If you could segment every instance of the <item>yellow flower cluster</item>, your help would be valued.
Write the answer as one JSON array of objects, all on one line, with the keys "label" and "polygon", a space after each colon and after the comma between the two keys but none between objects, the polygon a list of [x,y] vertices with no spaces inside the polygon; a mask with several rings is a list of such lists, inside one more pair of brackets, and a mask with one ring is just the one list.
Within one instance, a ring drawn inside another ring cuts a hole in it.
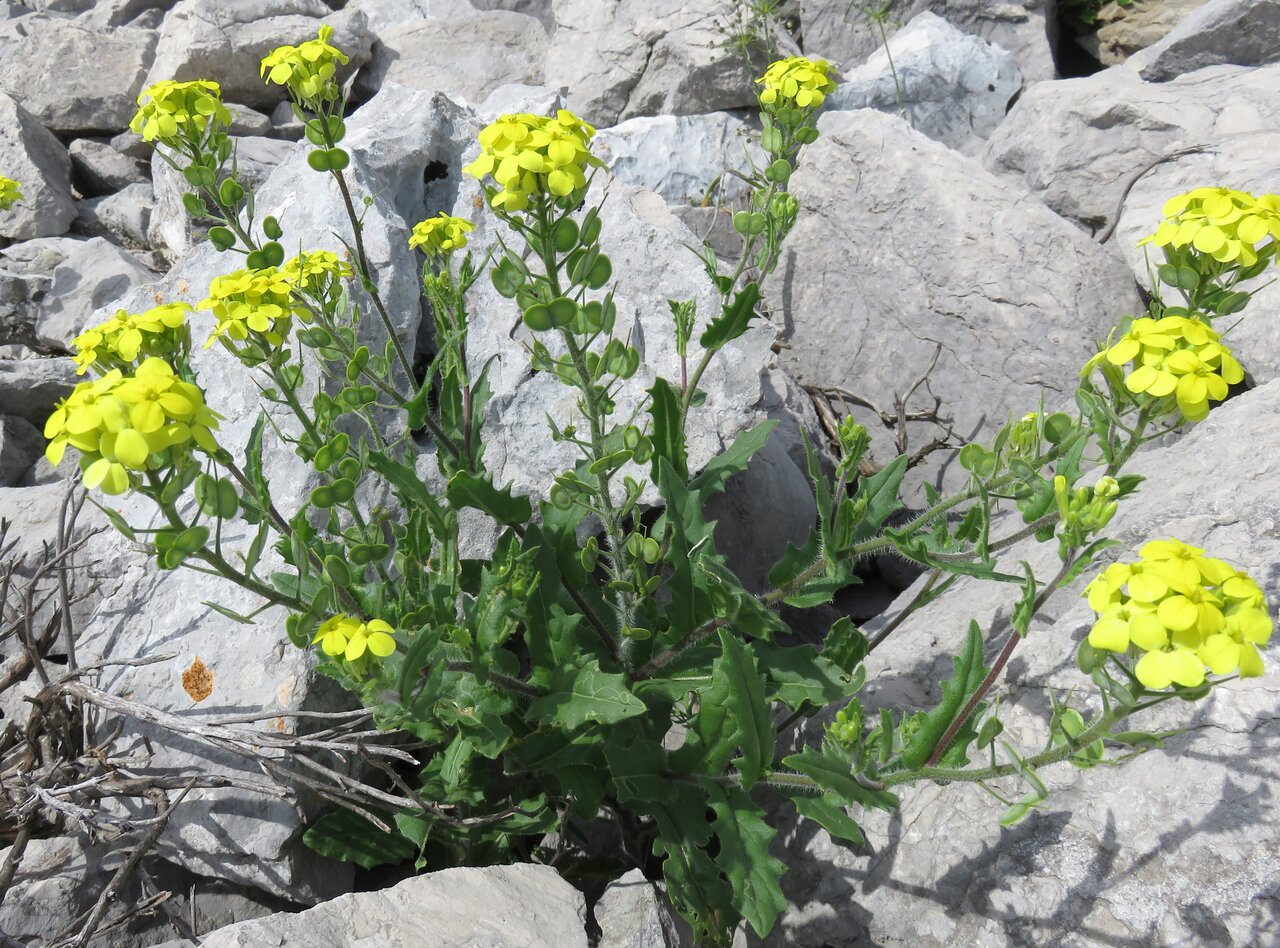
[{"label": "yellow flower cluster", "polygon": [[427,257],[446,256],[456,250],[465,247],[467,243],[466,234],[474,230],[474,224],[464,219],[442,214],[422,221],[414,225],[408,243],[411,248],[420,248]]},{"label": "yellow flower cluster", "polygon": [[216,320],[215,328],[205,345],[206,349],[219,339],[243,341],[255,333],[272,346],[280,346],[291,327],[291,316],[309,313],[294,303],[291,293],[297,279],[305,270],[305,264],[294,270],[295,281],[291,282],[282,271],[272,267],[261,269],[243,269],[214,279],[210,285],[208,297],[198,304],[198,309],[211,310]]},{"label": "yellow flower cluster", "polygon": [[1124,654],[1134,647],[1144,653],[1133,670],[1143,686],[1159,691],[1174,683],[1191,688],[1204,683],[1206,669],[1220,676],[1237,671],[1242,678],[1262,675],[1263,663],[1257,647],[1269,640],[1273,627],[1261,588],[1247,575],[1223,561],[1203,555],[1205,550],[1174,540],[1158,540],[1143,545],[1138,562],[1112,564],[1089,584],[1084,594],[1099,617],[1089,634],[1090,645],[1101,650]]},{"label": "yellow flower cluster", "polygon": [[1125,378],[1125,386],[1134,394],[1144,393],[1156,398],[1173,395],[1182,414],[1189,421],[1200,421],[1209,414],[1209,400],[1220,401],[1226,397],[1229,385],[1240,382],[1244,375],[1242,367],[1214,330],[1200,319],[1180,316],[1167,316],[1158,320],[1148,317],[1134,320],[1126,333],[1103,353],[1107,361],[1116,366],[1133,363],[1134,368]]},{"label": "yellow flower cluster", "polygon": [[200,139],[209,128],[229,127],[233,118],[222,101],[219,84],[213,81],[197,80],[185,82],[162,81],[144,90],[137,100],[141,107],[130,122],[130,130],[148,142],[156,140],[172,145],[183,139]]},{"label": "yellow flower cluster", "polygon": [[73,340],[77,375],[83,375],[92,364],[101,367],[118,367],[135,362],[150,338],[184,326],[190,307],[181,301],[155,307],[140,314],[132,314],[122,309],[103,323],[86,330]]},{"label": "yellow flower cluster", "polygon": [[393,626],[382,620],[374,619],[367,622],[340,613],[322,622],[312,644],[319,643],[325,654],[331,656],[342,655],[348,663],[358,660],[367,652],[379,658],[391,655],[396,649]]},{"label": "yellow flower cluster", "polygon": [[1159,247],[1183,248],[1188,245],[1222,263],[1238,263],[1246,268],[1257,262],[1261,241],[1280,240],[1280,195],[1272,194],[1255,197],[1249,193],[1230,189],[1205,187],[1171,198],[1163,207],[1164,220],[1153,234],[1140,241],[1139,245],[1151,243]]},{"label": "yellow flower cluster", "polygon": [[317,39],[305,42],[296,47],[289,45],[278,47],[261,60],[260,75],[266,82],[287,86],[301,101],[338,99],[339,91],[334,78],[337,66],[349,63],[349,58],[340,50],[328,43],[334,29],[327,24],[320,27]]},{"label": "yellow flower cluster", "polygon": [[802,109],[821,107],[826,95],[836,90],[836,84],[830,74],[835,68],[825,60],[800,57],[791,57],[773,62],[756,82],[764,86],[759,95],[760,104],[765,107],[792,106]]},{"label": "yellow flower cluster", "polygon": [[0,175],[0,211],[6,211],[12,207],[15,202],[24,199],[17,181]]},{"label": "yellow flower cluster", "polygon": [[306,251],[288,260],[279,269],[280,277],[297,291],[321,298],[327,297],[335,280],[352,278],[353,272],[350,263],[332,251]]},{"label": "yellow flower cluster", "polygon": [[602,167],[604,163],[589,152],[588,145],[596,130],[567,110],[560,109],[554,117],[519,114],[504,115],[479,133],[481,151],[477,159],[464,167],[464,172],[481,181],[488,174],[501,188],[492,197],[491,206],[511,212],[526,210],[531,197],[545,192],[563,198],[586,186],[586,167]]},{"label": "yellow flower cluster", "polygon": [[162,452],[193,443],[210,454],[218,449],[211,431],[216,430],[221,416],[206,406],[202,391],[194,384],[181,380],[165,360],[151,356],[143,361],[132,376],[125,376],[120,369],[112,369],[99,379],[82,382],[57,407],[45,423],[44,434],[50,442],[45,453],[50,464],[59,464],[68,445],[81,451],[82,482],[89,489],[99,488],[108,494],[121,494],[131,487],[131,472],[140,472],[159,464]]}]

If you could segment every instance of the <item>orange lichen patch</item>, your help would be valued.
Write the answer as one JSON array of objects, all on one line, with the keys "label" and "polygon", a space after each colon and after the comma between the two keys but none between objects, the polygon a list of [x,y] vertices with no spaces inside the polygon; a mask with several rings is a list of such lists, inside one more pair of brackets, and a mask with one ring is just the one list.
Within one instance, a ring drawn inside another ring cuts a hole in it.
[{"label": "orange lichen patch", "polygon": [[189,668],[182,672],[182,685],[187,694],[197,703],[204,701],[212,694],[214,678],[213,674],[206,666],[198,655]]},{"label": "orange lichen patch", "polygon": [[271,729],[281,733],[286,730],[286,721],[284,717],[275,717],[270,723]]}]

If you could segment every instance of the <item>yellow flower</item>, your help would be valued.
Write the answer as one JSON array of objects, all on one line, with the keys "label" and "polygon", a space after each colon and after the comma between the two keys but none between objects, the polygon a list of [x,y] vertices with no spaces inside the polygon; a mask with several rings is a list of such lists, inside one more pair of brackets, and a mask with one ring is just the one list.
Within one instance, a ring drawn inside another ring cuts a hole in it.
[{"label": "yellow flower", "polygon": [[1114,563],[1087,585],[1084,595],[1098,616],[1088,636],[1093,648],[1123,654],[1135,649],[1142,653],[1133,672],[1145,687],[1161,691],[1174,683],[1191,688],[1204,682],[1206,669],[1219,676],[1237,672],[1242,678],[1262,675],[1264,665],[1256,647],[1269,640],[1273,627],[1261,588],[1245,574],[1221,560],[1203,555],[1205,550],[1174,540],[1157,540],[1143,545],[1138,563]]},{"label": "yellow flower", "polygon": [[465,247],[467,243],[466,234],[474,230],[474,224],[464,219],[442,214],[422,221],[414,226],[408,243],[411,248],[421,248],[427,257],[446,256],[455,250]]},{"label": "yellow flower", "polygon": [[367,652],[379,658],[390,656],[395,650],[394,630],[390,624],[382,620],[374,619],[367,622],[339,613],[324,621],[313,640],[313,644],[319,643],[324,653],[330,656],[343,656],[348,663],[358,660]]},{"label": "yellow flower", "polygon": [[815,109],[823,104],[825,96],[836,89],[836,84],[830,75],[834,68],[827,60],[792,57],[773,62],[756,82],[764,86],[759,95],[760,104],[765,107],[792,106],[802,109]]},{"label": "yellow flower", "polygon": [[[280,345],[291,328],[291,318],[295,313],[305,318],[310,313],[292,300],[290,280],[274,267],[256,270],[244,269],[214,279],[210,285],[208,297],[198,304],[197,309],[211,310],[216,320],[215,328],[205,345],[206,349],[217,339],[243,341],[254,335],[272,347]],[[295,270],[294,274],[305,272],[304,268]]]},{"label": "yellow flower", "polygon": [[317,39],[305,42],[296,47],[288,45],[279,47],[261,60],[260,75],[266,82],[286,86],[301,100],[336,100],[339,96],[338,84],[333,80],[338,64],[348,64],[349,59],[343,52],[327,42],[333,34],[333,28],[327,24],[320,27]]},{"label": "yellow flower", "polygon": [[7,211],[18,201],[23,199],[19,183],[15,180],[0,175],[0,211]]},{"label": "yellow flower", "polygon": [[1262,241],[1280,239],[1280,196],[1268,194],[1259,199],[1246,192],[1223,188],[1202,187],[1170,199],[1162,208],[1165,219],[1154,233],[1142,239],[1138,245],[1151,243],[1155,246],[1181,248],[1189,246],[1221,263],[1237,263],[1247,267],[1257,262]]},{"label": "yellow flower", "polygon": [[186,82],[162,81],[144,90],[138,98],[140,107],[130,123],[130,130],[142,136],[144,141],[159,141],[174,147],[183,142],[201,141],[207,132],[230,126],[233,117],[222,102],[219,83],[204,80]]},{"label": "yellow flower", "polygon": [[554,117],[519,114],[504,115],[481,131],[479,137],[482,152],[462,170],[479,181],[490,175],[500,188],[491,197],[491,206],[513,212],[527,209],[533,196],[546,193],[568,200],[562,203],[569,205],[577,203],[573,196],[587,185],[586,167],[603,167],[603,162],[590,153],[588,145],[595,132],[594,128],[569,111],[560,109]]},{"label": "yellow flower", "polygon": [[140,314],[131,314],[122,309],[102,323],[86,330],[73,340],[78,375],[82,375],[91,365],[122,367],[137,360],[140,352],[146,353],[150,342],[169,331],[182,328],[191,309],[186,303],[176,302],[155,307]]},{"label": "yellow flower", "polygon": [[[306,251],[288,260],[279,268],[280,279],[289,284],[295,294],[306,294],[318,299],[326,299],[337,289],[339,280],[352,278],[353,274],[352,266],[334,251]],[[295,313],[306,319],[310,315],[297,312],[299,307],[294,305]]]}]

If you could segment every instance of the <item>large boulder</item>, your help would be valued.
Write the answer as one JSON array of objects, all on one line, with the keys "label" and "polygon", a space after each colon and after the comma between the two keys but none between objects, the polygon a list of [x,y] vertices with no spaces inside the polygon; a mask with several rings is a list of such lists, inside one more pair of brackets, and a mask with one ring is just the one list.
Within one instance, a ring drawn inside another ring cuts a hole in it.
[{"label": "large boulder", "polygon": [[0,405],[4,406],[5,413],[22,417],[41,429],[58,401],[70,394],[78,379],[74,373],[75,365],[67,358],[44,358],[31,356],[22,358],[0,357]]},{"label": "large boulder", "polygon": [[[935,367],[907,405],[907,413],[932,408],[935,395],[958,438],[982,440],[1012,416],[1070,401],[1078,371],[1113,324],[1141,304],[1126,266],[1017,186],[1001,182],[970,159],[924,137],[897,118],[869,111],[827,113],[818,121],[822,137],[805,151],[790,187],[803,211],[783,248],[781,275],[768,294],[774,317],[789,342],[782,361],[804,384],[842,387],[888,411],[942,348]],[[889,434],[879,417],[856,407],[853,412],[872,432],[874,458],[882,464],[890,460]],[[914,473],[918,479],[952,482],[967,475],[940,452]],[[911,444],[938,433],[925,430]]]},{"label": "large boulder", "polygon": [[38,341],[36,334],[37,309],[52,285],[54,271],[78,247],[80,240],[72,237],[50,237],[21,242],[0,250],[0,346],[21,345],[52,354],[50,349]]},{"label": "large boulder", "polygon": [[77,207],[79,216],[75,226],[76,232],[92,236],[101,236],[128,248],[142,250],[150,247],[149,230],[152,215],[156,204],[154,191],[151,182],[130,185],[114,194],[82,200]]},{"label": "large boulder", "polygon": [[0,239],[25,240],[38,237],[58,236],[65,233],[76,216],[70,185],[71,162],[66,147],[14,98],[0,91],[0,167],[2,175],[18,181],[24,198],[0,216]]},{"label": "large boulder", "polygon": [[0,487],[16,487],[26,476],[39,457],[43,454],[45,442],[41,432],[30,422],[23,418],[10,415],[0,414]]},{"label": "large boulder", "polygon": [[[136,99],[151,62],[156,42],[155,32],[124,27],[110,31],[94,30],[58,17],[30,16],[0,26],[0,90],[15,98],[47,128],[60,133],[116,132],[125,128],[137,109]],[[92,64],[92,68],[74,68],[78,64]]]},{"label": "large boulder", "polygon": [[1116,65],[1124,62],[1135,53],[1153,46],[1165,37],[1186,17],[1204,4],[1205,0],[1137,0],[1122,6],[1114,2],[1107,3],[1097,14],[1098,31],[1077,38],[1077,42],[1104,66]]},{"label": "large boulder", "polygon": [[338,78],[342,81],[368,61],[373,38],[360,11],[332,11],[320,0],[182,0],[165,16],[146,86],[164,80],[211,79],[221,83],[224,99],[267,110],[288,98],[285,87],[264,82],[260,76],[260,60],[281,45],[295,45],[315,38],[322,23],[332,26],[335,32],[329,42],[350,57],[351,63],[339,69]]},{"label": "large boulder", "polygon": [[[921,784],[905,790],[900,814],[860,814],[870,842],[857,850],[834,844],[822,829],[783,826],[775,853],[791,867],[782,884],[792,904],[768,945],[890,946],[1159,944],[1250,945],[1274,942],[1275,920],[1267,911],[1280,871],[1280,807],[1274,789],[1280,779],[1280,705],[1274,670],[1275,644],[1264,652],[1268,675],[1227,685],[1193,706],[1178,700],[1136,716],[1127,727],[1173,732],[1164,745],[1121,767],[1080,770],[1061,765],[1040,772],[1052,793],[1022,824],[1003,830],[996,823],[1002,808],[974,784]],[[1178,442],[1137,455],[1130,469],[1147,477],[1135,498],[1124,501],[1106,533],[1122,543],[1107,556],[1129,561],[1149,538],[1177,537],[1246,570],[1262,585],[1272,609],[1280,596],[1280,506],[1273,488],[1280,471],[1280,380],[1224,403]],[[1012,608],[1015,595],[994,595],[991,584],[962,578],[951,592],[909,617],[868,660],[869,704],[931,706],[971,617],[985,630]],[[1080,708],[1096,691],[1075,666],[1074,651],[1092,624],[1093,614],[1077,595],[1094,570],[1051,598],[1040,621],[1016,651],[999,691],[1006,730],[1029,753],[1039,749],[1050,713],[1046,690]],[[1022,543],[1007,552],[1008,569],[1027,558],[1042,577],[1057,567],[1056,544]],[[1017,797],[1025,788],[1003,780],[995,786]],[[900,609],[919,589],[913,587],[895,604]]]},{"label": "large boulder", "polygon": [[546,30],[532,17],[501,10],[435,17],[395,27],[381,33],[370,62],[360,76],[358,85],[367,94],[375,93],[386,81],[426,90],[444,92],[456,100],[479,105],[498,86],[509,83],[540,84],[547,45]]},{"label": "large boulder", "polygon": [[1114,221],[1126,187],[1154,162],[1165,162],[1187,147],[1212,147],[1226,136],[1275,128],[1280,109],[1280,65],[1261,67],[1213,66],[1161,83],[1146,82],[1127,64],[1084,78],[1036,84],[1023,94],[987,144],[982,157],[984,165],[997,174],[1018,177],[1055,211],[1097,232]]},{"label": "large boulder", "polygon": [[538,20],[550,34],[555,28],[554,0],[469,0],[476,10],[505,10],[528,15]]},{"label": "large boulder", "polygon": [[1275,0],[1211,0],[1178,23],[1161,41],[1152,45],[1130,61],[1129,66],[1138,69],[1144,79],[1157,82],[1166,81],[1211,65],[1259,66],[1280,62],[1280,3]]},{"label": "large boulder", "polygon": [[[453,948],[467,944],[491,948],[587,948],[584,896],[549,867],[522,864],[496,867],[448,869],[407,879],[392,887],[376,891],[348,894],[300,913],[283,913],[239,923],[201,936],[202,948],[255,948],[268,944],[310,946],[366,945],[370,948],[408,944],[421,948]],[[182,948],[190,942],[169,942],[159,948]]]},{"label": "large boulder", "polygon": [[676,0],[554,0],[556,29],[547,52],[545,74],[547,84],[568,88],[568,107],[592,124],[604,128],[626,118],[642,115],[702,113],[755,105],[755,89],[750,65],[726,45],[722,26],[734,13],[731,0],[715,0],[695,6]]},{"label": "large boulder", "polygon": [[[1053,0],[1016,0],[1006,3],[994,3],[987,0],[910,0],[903,7],[894,5],[884,27],[889,36],[924,10],[935,13],[962,30],[991,41],[1012,54],[1023,77],[1029,83],[1055,78],[1053,46],[1056,29]],[[864,61],[883,43],[880,30],[864,12],[862,7],[847,0],[800,0],[800,17],[806,55],[825,57],[851,69]]]},{"label": "large boulder", "polygon": [[37,338],[44,344],[70,352],[72,340],[86,328],[88,316],[98,310],[110,307],[134,288],[154,280],[155,274],[142,263],[136,255],[101,237],[95,237],[71,246],[67,255],[54,271],[48,294],[39,304],[35,323]]},{"label": "large boulder", "polygon": [[846,72],[843,80],[827,100],[830,110],[873,108],[906,118],[916,130],[965,154],[976,154],[1005,116],[1009,104],[1022,88],[1022,76],[1011,54],[988,40],[963,32],[934,14],[925,10],[891,37],[887,48],[877,49],[864,64]]},{"label": "large boulder", "polygon": [[69,152],[77,182],[77,190],[84,196],[98,196],[113,193],[133,184],[142,183],[148,180],[137,160],[120,153],[105,142],[82,138],[72,142]]}]

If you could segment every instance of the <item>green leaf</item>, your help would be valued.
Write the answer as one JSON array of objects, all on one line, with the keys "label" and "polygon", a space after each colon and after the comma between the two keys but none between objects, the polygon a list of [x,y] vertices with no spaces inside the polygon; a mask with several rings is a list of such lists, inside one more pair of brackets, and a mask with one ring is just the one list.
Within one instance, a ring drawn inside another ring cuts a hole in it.
[{"label": "green leaf", "polygon": [[782,761],[785,765],[813,779],[824,791],[837,797],[845,804],[885,810],[892,810],[900,804],[897,796],[886,790],[875,790],[864,787],[855,779],[850,759],[827,749],[821,750],[807,749],[800,753],[789,756]]},{"label": "green leaf", "polygon": [[711,827],[719,842],[719,849],[714,861],[728,880],[733,891],[735,907],[762,938],[770,931],[777,918],[788,906],[781,889],[780,880],[786,865],[771,855],[768,850],[775,833],[765,820],[763,812],[740,790],[728,790],[710,781],[704,781],[710,806],[716,816]]},{"label": "green leaf", "polygon": [[861,518],[852,528],[848,535],[839,538],[841,547],[866,539],[879,531],[887,519],[900,509],[899,490],[908,465],[908,458],[901,454],[874,476],[860,480],[857,492],[852,501],[857,504],[864,500],[866,505]]},{"label": "green leaf", "polygon": [[822,656],[827,659],[847,674],[852,674],[853,670],[865,657],[868,651],[869,644],[865,634],[845,615],[837,620],[830,628],[824,640],[822,648]]},{"label": "green leaf", "polygon": [[721,315],[712,321],[700,336],[699,342],[704,350],[716,350],[728,342],[743,335],[749,326],[750,321],[755,314],[755,307],[760,298],[759,284],[750,281],[734,297],[732,302],[724,307]]},{"label": "green leaf", "polygon": [[651,399],[649,410],[653,420],[652,440],[654,448],[654,455],[652,463],[652,476],[656,482],[660,472],[660,460],[665,458],[680,477],[687,478],[688,468],[679,397],[672,385],[663,378],[656,378],[649,392]]},{"label": "green leaf", "polygon": [[532,518],[532,506],[528,497],[514,495],[508,487],[498,489],[486,478],[465,472],[458,472],[450,478],[446,491],[446,497],[453,507],[470,507],[487,513],[500,523],[508,525],[523,525]]},{"label": "green leaf", "polygon": [[919,726],[903,748],[902,759],[907,768],[915,770],[924,765],[949,727],[979,686],[987,672],[983,662],[983,637],[977,622],[971,620],[965,647],[953,660],[954,675],[942,684],[942,697],[938,705],[924,715]]},{"label": "green leaf", "polygon": [[625,675],[602,672],[595,658],[576,669],[566,669],[552,684],[552,693],[536,699],[529,707],[529,717],[542,722],[559,724],[571,730],[590,722],[610,725],[646,712],[646,705],[628,690]]},{"label": "green leaf", "polygon": [[358,814],[344,809],[325,814],[304,833],[303,840],[310,848],[328,857],[356,863],[366,869],[402,862],[415,856],[419,848],[397,830],[383,831]]},{"label": "green leaf", "polygon": [[371,452],[368,459],[369,466],[387,480],[409,507],[416,507],[423,510],[428,516],[433,526],[443,531],[443,513],[437,499],[420,479],[414,467],[397,461],[379,452]]},{"label": "green leaf", "polygon": [[604,752],[619,802],[648,805],[657,802],[670,802],[676,798],[677,786],[669,777],[666,751],[655,741],[639,738],[631,744],[611,743],[605,745]]},{"label": "green leaf", "polygon": [[833,837],[845,840],[856,845],[865,844],[865,836],[856,822],[847,813],[837,797],[825,794],[821,797],[797,796],[793,800],[796,810],[802,816],[819,824]]},{"label": "green leaf", "polygon": [[689,489],[704,501],[712,495],[722,492],[730,477],[745,470],[756,453],[762,449],[778,422],[774,420],[768,420],[746,431],[739,434],[729,448],[711,460],[689,484]]},{"label": "green leaf", "polygon": [[841,669],[810,645],[791,646],[787,647],[761,641],[753,644],[757,659],[773,684],[766,696],[769,700],[778,699],[794,710],[808,704],[824,706],[846,696],[847,686],[841,679]]},{"label": "green leaf", "polygon": [[743,755],[734,761],[741,771],[743,788],[749,790],[768,767],[772,766],[776,736],[769,703],[765,697],[764,680],[757,667],[752,646],[739,640],[734,634],[723,628],[719,630],[722,651],[712,667],[713,686],[702,698],[703,702],[712,701],[724,707],[728,715],[725,739],[738,747]]}]

